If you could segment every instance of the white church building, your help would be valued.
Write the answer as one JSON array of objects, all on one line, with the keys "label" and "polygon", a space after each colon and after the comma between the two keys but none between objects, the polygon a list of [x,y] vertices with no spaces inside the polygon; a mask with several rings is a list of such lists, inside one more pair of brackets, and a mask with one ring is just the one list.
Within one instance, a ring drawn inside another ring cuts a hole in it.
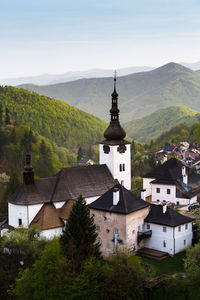
[{"label": "white church building", "polygon": [[[23,183],[15,193],[8,199],[8,221],[7,228],[5,222],[1,228],[1,234],[9,228],[36,226],[40,228],[43,236],[50,238],[61,234],[68,218],[73,205],[77,198],[81,195],[85,198],[93,216],[97,227],[98,237],[101,244],[101,250],[104,255],[108,255],[118,248],[125,249],[129,249],[134,253],[139,249],[145,247],[166,252],[172,255],[184,249],[188,246],[192,244],[192,225],[193,219],[184,216],[172,210],[166,206],[156,206],[149,203],[134,195],[131,191],[131,156],[130,143],[124,139],[126,134],[119,121],[118,96],[116,89],[116,76],[114,79],[114,90],[112,94],[112,106],[110,110],[111,119],[108,127],[104,133],[105,140],[99,143],[99,165],[80,166],[68,168],[64,168],[57,174],[50,178],[45,178],[35,179],[30,154],[26,154],[26,162],[23,175]],[[149,176],[144,184],[148,192],[152,195],[152,180],[159,180],[156,176]],[[172,185],[170,185],[171,192],[172,194]]]}]

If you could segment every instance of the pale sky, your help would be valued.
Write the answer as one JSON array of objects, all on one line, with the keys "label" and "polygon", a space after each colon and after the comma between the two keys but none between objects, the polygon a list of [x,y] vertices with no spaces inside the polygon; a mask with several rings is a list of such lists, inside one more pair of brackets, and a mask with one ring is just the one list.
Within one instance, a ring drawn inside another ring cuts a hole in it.
[{"label": "pale sky", "polygon": [[16,77],[49,73],[53,74],[79,70],[86,70],[95,68],[116,69],[124,67],[144,65],[149,66],[159,66],[171,61],[178,62],[191,62],[200,61],[200,0],[194,0],[85,0],[0,0],[0,78]]}]

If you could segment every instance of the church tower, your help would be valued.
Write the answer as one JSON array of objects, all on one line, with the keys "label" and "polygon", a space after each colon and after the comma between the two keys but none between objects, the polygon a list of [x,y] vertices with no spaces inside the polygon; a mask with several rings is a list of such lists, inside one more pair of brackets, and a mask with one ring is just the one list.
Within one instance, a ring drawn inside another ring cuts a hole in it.
[{"label": "church tower", "polygon": [[34,184],[34,173],[33,168],[31,164],[31,154],[28,152],[26,155],[26,160],[24,168],[23,176],[24,182],[27,185]]},{"label": "church tower", "polygon": [[112,94],[112,106],[110,110],[111,119],[108,127],[104,133],[105,140],[99,144],[99,164],[106,164],[110,171],[113,176],[113,178],[118,180],[120,184],[121,184],[126,188],[130,190],[131,188],[131,160],[130,143],[124,139],[126,135],[125,131],[121,126],[119,120],[118,98],[118,94],[116,91],[116,73],[115,71],[114,82],[114,90]]}]

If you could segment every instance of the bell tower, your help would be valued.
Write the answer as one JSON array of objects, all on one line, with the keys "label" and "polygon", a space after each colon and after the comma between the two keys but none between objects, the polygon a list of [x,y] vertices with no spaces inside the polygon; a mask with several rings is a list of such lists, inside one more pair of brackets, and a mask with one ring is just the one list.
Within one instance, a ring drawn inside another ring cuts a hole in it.
[{"label": "bell tower", "polygon": [[121,126],[119,120],[118,98],[118,94],[116,90],[116,71],[114,77],[114,90],[111,96],[112,98],[112,106],[110,110],[110,123],[108,127],[104,133],[105,140],[100,143],[99,148],[99,164],[106,164],[110,171],[113,176],[113,178],[118,180],[120,184],[121,184],[126,188],[130,190],[131,188],[131,161],[130,142],[124,140],[126,134],[124,130]]},{"label": "bell tower", "polygon": [[33,184],[34,184],[34,173],[33,168],[31,164],[31,154],[28,152],[26,155],[26,159],[24,169],[23,176],[24,182],[26,185]]}]

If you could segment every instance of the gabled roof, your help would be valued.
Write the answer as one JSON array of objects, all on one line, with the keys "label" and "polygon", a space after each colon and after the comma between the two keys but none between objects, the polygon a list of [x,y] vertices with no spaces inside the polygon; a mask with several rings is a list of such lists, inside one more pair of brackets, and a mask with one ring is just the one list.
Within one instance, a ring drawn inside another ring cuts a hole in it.
[{"label": "gabled roof", "polygon": [[9,198],[8,202],[18,205],[27,205],[43,203],[47,203],[61,201],[66,201],[70,199],[75,199],[81,195],[84,197],[90,197],[102,195],[104,193],[109,189],[116,184],[116,180],[114,180],[107,166],[105,165],[92,165],[90,166],[80,166],[62,169],[56,176],[49,178],[43,178],[35,180],[33,184],[22,184],[18,190]]},{"label": "gabled roof", "polygon": [[11,203],[19,205],[35,204],[44,203],[48,203],[52,200],[51,199],[54,189],[56,181],[56,177],[53,177],[49,178],[41,178],[34,181],[34,184],[28,184],[28,185],[23,183],[15,193],[9,198],[8,202]]},{"label": "gabled roof", "polygon": [[180,226],[180,225],[194,221],[194,219],[183,215],[168,207],[167,206],[167,210],[164,214],[163,211],[163,206],[161,205],[157,205],[151,204],[151,206],[150,211],[148,215],[145,219],[145,222],[151,223],[168,226],[173,227]]},{"label": "gabled roof", "polygon": [[59,216],[61,219],[68,220],[70,214],[73,206],[76,201],[77,200],[68,200],[62,207],[58,209]]},{"label": "gabled roof", "polygon": [[[156,168],[152,171],[143,176],[145,178],[153,178],[158,179],[173,180],[178,178],[182,178],[182,166],[186,166],[182,162],[175,158],[171,158],[171,159],[167,161],[161,165]],[[188,169],[187,166],[186,168]]]},{"label": "gabled roof", "polygon": [[[117,184],[109,190],[95,201],[87,206],[91,209],[101,210],[115,213],[124,214],[128,214],[141,209],[145,208],[149,206],[149,203],[146,202],[135,195],[120,184]],[[117,205],[113,205],[113,193],[116,188],[119,189],[119,193],[120,193],[119,197],[119,201]]]},{"label": "gabled roof", "polygon": [[59,214],[59,212],[52,203],[45,203],[34,218],[31,223],[30,226],[37,226],[42,230],[52,229],[55,228],[62,227],[64,226],[64,222],[60,219]]},{"label": "gabled roof", "polygon": [[103,165],[77,166],[78,167],[65,168],[60,171],[57,176],[57,181],[55,191],[52,198],[52,202],[71,199],[75,199],[81,195],[84,197],[91,197],[101,195],[113,186],[117,182],[113,178],[109,170],[105,164]]}]

